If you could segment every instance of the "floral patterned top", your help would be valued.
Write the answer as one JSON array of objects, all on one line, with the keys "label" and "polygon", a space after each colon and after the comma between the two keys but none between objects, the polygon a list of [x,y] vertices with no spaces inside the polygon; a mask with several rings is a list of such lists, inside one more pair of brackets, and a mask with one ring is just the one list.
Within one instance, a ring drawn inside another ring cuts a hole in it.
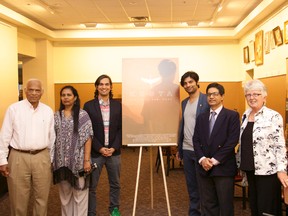
[{"label": "floral patterned top", "polygon": [[[271,175],[276,173],[280,171],[287,172],[287,162],[285,142],[284,134],[283,129],[283,119],[281,115],[277,112],[264,106],[254,115],[253,138],[253,148],[255,171],[255,175]],[[241,137],[244,130],[247,125],[248,121],[248,117],[252,109],[247,109],[242,117],[242,123],[240,131],[240,147],[238,148],[237,163],[239,168],[241,161]]]}]

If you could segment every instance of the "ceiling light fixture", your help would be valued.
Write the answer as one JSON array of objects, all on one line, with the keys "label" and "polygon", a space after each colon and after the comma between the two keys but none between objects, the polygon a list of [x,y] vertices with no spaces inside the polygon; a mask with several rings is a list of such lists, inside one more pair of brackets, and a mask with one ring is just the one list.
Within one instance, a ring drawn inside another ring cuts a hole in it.
[{"label": "ceiling light fixture", "polygon": [[55,14],[55,12],[49,5],[48,7],[47,5],[46,10],[52,14]]},{"label": "ceiling light fixture", "polygon": [[218,23],[216,22],[218,14],[223,8],[224,4],[224,1],[226,0],[221,0],[215,10],[212,18],[210,22],[209,21],[209,26],[211,26],[215,23]]},{"label": "ceiling light fixture", "polygon": [[222,4],[221,6],[220,4],[217,10],[217,12],[220,12],[223,8]]},{"label": "ceiling light fixture", "polygon": [[97,27],[97,23],[89,22],[91,23],[83,23],[83,25],[87,28],[96,28]]},{"label": "ceiling light fixture", "polygon": [[199,22],[200,21],[192,20],[190,21],[188,21],[186,22],[188,26],[198,26]]},{"label": "ceiling light fixture", "polygon": [[219,12],[223,9],[224,1],[225,0],[222,0],[219,4],[217,10],[217,12]]},{"label": "ceiling light fixture", "polygon": [[135,27],[145,27],[147,23],[145,22],[135,22],[133,23]]},{"label": "ceiling light fixture", "polygon": [[146,16],[138,16],[136,17],[130,17],[130,21],[133,22],[135,27],[145,27],[147,23],[148,21],[149,23],[149,18]]},{"label": "ceiling light fixture", "polygon": [[42,7],[48,11],[50,13],[54,15],[55,13],[55,12],[52,7],[43,1],[42,0],[38,0],[39,3],[41,7]]}]

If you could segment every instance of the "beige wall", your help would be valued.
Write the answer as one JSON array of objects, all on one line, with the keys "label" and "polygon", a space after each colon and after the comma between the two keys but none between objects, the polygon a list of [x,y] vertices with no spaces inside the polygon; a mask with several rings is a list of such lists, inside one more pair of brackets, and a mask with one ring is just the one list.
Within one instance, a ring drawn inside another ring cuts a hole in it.
[{"label": "beige wall", "polygon": [[[275,46],[275,49],[270,49],[270,53],[265,53],[265,33],[271,31],[276,27],[279,26],[283,32],[284,26],[284,22],[288,20],[287,13],[288,15],[288,7],[287,7],[271,15],[268,19],[263,21],[257,26],[248,34],[243,37],[240,42],[240,47],[242,72],[243,82],[252,77],[247,76],[246,71],[253,71],[253,79],[259,79],[264,82],[268,89],[267,106],[279,112],[282,116],[285,122],[286,114],[286,107],[285,105],[286,101],[285,94],[286,96],[287,86],[285,80],[286,80],[285,76],[287,76],[286,61],[287,56],[288,58],[288,44],[283,43],[283,44],[279,46]],[[263,65],[256,66],[254,61],[247,64],[243,63],[243,48],[248,45],[251,40],[255,41],[255,34],[261,30],[263,30]]]},{"label": "beige wall", "polygon": [[55,108],[54,101],[54,83],[90,83],[95,81],[96,77],[103,73],[110,74],[114,82],[122,82],[122,58],[179,58],[179,70],[180,76],[188,70],[194,70],[199,73],[201,82],[219,81],[222,82],[232,82],[245,81],[247,70],[254,69],[254,78],[262,78],[286,74],[286,61],[288,44],[284,44],[271,50],[269,54],[264,55],[264,64],[256,67],[254,63],[243,64],[243,47],[247,45],[250,40],[254,40],[255,34],[258,30],[268,31],[279,25],[283,30],[283,24],[287,19],[288,9],[285,8],[262,22],[240,40],[240,44],[234,41],[219,42],[209,42],[204,40],[200,43],[188,45],[168,46],[96,46],[95,43],[90,45],[86,43],[82,46],[77,44],[70,43],[66,46],[61,43],[52,43],[46,40],[37,40],[22,34],[17,35],[17,29],[0,22],[0,39],[1,50],[6,50],[0,54],[1,58],[0,66],[1,82],[0,88],[1,92],[9,92],[9,94],[1,94],[0,113],[0,122],[8,105],[18,100],[17,77],[17,52],[30,57],[23,62],[24,83],[27,79],[33,77],[40,78],[43,82],[45,90],[42,101]]},{"label": "beige wall", "polygon": [[243,37],[240,42],[241,65],[243,80],[245,80],[245,71],[249,70],[254,69],[254,78],[261,78],[273,76],[286,74],[286,59],[288,56],[288,44],[282,43],[284,44],[277,47],[276,45],[274,49],[270,50],[270,53],[266,54],[263,49],[264,61],[263,65],[255,66],[255,63],[253,62],[246,64],[243,63],[243,48],[248,45],[251,40],[255,41],[255,35],[258,31],[263,30],[264,32],[264,37],[263,46],[265,42],[265,33],[273,29],[278,26],[280,27],[283,32],[284,26],[284,22],[288,20],[288,7],[286,7],[276,13],[271,15],[267,20],[263,21],[257,26],[248,34]]},{"label": "beige wall", "polygon": [[20,33],[18,33],[18,54],[24,55],[28,57],[36,57],[36,41],[35,39]]},{"label": "beige wall", "polygon": [[216,44],[181,46],[138,46],[108,47],[68,46],[58,46],[54,47],[54,63],[53,61],[55,83],[85,83],[94,82],[98,75],[105,73],[110,74],[114,82],[122,82],[122,58],[178,58],[179,62],[179,72],[180,76],[188,70],[194,70],[200,74],[201,81],[237,81],[241,80],[241,64],[239,54],[239,45],[234,43]]},{"label": "beige wall", "polygon": [[47,40],[36,40],[36,58],[28,59],[24,60],[23,63],[23,82],[25,85],[28,79],[34,78],[41,79],[44,90],[44,93],[41,99],[42,102],[47,104],[48,105],[53,108],[55,106],[54,95],[54,84],[53,61],[53,48],[51,43]]},{"label": "beige wall", "polygon": [[1,49],[0,56],[0,93],[1,91],[0,98],[0,127],[2,124],[3,118],[7,108],[11,103],[18,101],[18,70],[17,47],[17,29],[7,24],[0,21],[0,45]]}]

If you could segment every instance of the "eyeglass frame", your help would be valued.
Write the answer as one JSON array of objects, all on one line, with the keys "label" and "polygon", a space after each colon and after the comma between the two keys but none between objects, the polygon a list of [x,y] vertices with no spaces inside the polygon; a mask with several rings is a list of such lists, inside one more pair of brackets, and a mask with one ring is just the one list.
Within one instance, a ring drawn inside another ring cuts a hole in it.
[{"label": "eyeglass frame", "polygon": [[254,97],[252,98],[257,98],[261,95],[263,94],[259,93],[254,93],[252,94],[245,94],[245,97],[248,98]]},{"label": "eyeglass frame", "polygon": [[212,96],[215,97],[220,95],[220,92],[214,92],[210,93],[206,93],[206,94],[208,98]]}]

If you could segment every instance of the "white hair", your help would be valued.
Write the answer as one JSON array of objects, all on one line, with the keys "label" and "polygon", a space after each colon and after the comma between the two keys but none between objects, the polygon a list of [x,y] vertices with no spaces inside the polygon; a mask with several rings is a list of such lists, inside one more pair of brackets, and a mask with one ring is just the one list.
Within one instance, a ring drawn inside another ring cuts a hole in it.
[{"label": "white hair", "polygon": [[244,93],[245,95],[248,91],[255,90],[261,91],[261,92],[264,97],[267,96],[267,89],[263,82],[259,81],[261,80],[254,79],[254,80],[247,81],[244,85]]}]

